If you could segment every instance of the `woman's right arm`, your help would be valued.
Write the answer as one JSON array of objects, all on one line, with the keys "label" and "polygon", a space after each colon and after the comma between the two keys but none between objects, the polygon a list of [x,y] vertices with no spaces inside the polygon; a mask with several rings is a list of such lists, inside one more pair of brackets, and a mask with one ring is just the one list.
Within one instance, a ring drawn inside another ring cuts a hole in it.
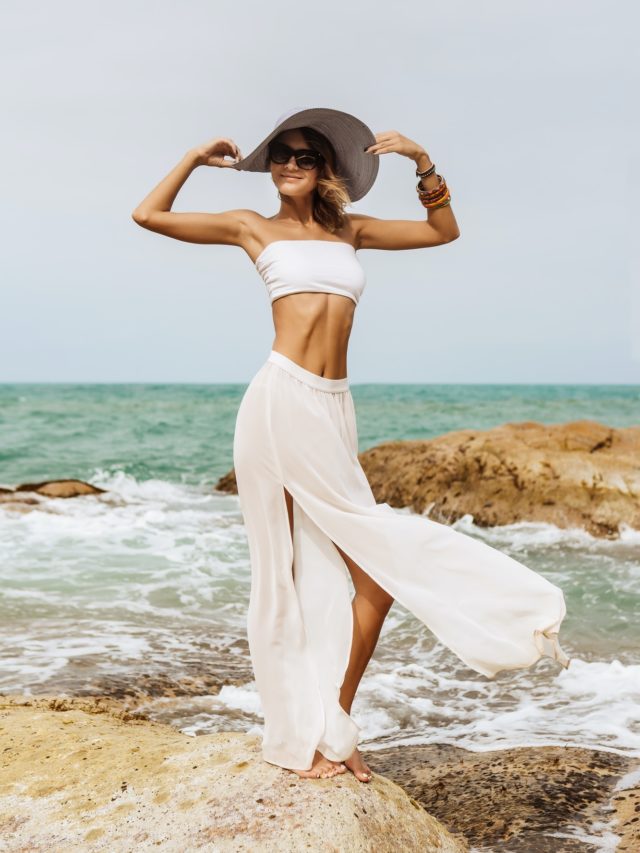
[{"label": "woman's right arm", "polygon": [[[240,209],[216,213],[174,213],[171,209],[178,192],[194,169],[201,165],[229,167],[242,155],[233,141],[225,138],[217,138],[200,147],[190,150],[174,168],[143,200],[132,213],[132,217],[137,224],[147,229],[179,240],[196,243],[213,243],[235,245],[242,245],[249,219],[253,211]],[[234,161],[224,160],[226,153],[234,157]]]}]

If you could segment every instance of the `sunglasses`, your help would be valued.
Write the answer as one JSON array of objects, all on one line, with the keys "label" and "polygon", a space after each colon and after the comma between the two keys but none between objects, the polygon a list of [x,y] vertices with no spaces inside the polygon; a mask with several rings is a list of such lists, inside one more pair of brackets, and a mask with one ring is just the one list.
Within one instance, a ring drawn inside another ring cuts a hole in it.
[{"label": "sunglasses", "polygon": [[283,143],[277,143],[269,147],[269,156],[272,161],[278,164],[283,164],[287,163],[292,155],[294,155],[297,166],[305,170],[310,170],[315,168],[321,164],[324,158],[322,154],[312,149],[294,149]]}]

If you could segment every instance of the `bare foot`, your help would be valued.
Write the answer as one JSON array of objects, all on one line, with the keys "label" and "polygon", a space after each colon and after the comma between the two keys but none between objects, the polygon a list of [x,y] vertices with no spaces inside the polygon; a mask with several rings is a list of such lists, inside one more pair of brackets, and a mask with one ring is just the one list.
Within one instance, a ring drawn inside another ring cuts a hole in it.
[{"label": "bare foot", "polygon": [[302,778],[328,778],[346,772],[346,763],[333,761],[326,758],[316,749],[311,769],[307,770],[291,770]]},{"label": "bare foot", "polygon": [[350,757],[343,762],[354,774],[359,781],[366,782],[370,782],[372,777],[372,772],[362,757],[358,749],[356,748]]}]

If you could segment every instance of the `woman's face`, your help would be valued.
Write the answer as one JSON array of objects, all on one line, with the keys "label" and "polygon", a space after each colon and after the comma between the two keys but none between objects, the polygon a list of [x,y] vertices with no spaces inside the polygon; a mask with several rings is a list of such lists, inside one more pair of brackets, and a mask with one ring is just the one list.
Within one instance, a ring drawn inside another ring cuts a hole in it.
[{"label": "woman's face", "polygon": [[[309,170],[300,168],[292,154],[288,162],[281,164],[270,161],[270,166],[272,178],[280,194],[295,197],[302,197],[312,192],[317,183],[320,172],[320,166]],[[307,149],[311,147],[299,129],[284,131],[277,139],[294,149]]]}]

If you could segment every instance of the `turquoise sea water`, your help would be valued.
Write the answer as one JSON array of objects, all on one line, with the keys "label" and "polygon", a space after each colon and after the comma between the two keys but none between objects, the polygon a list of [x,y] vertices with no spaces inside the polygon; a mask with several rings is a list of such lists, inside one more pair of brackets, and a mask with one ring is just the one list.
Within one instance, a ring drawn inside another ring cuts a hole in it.
[{"label": "turquoise sea water", "polygon": [[[145,710],[192,733],[226,729],[260,730],[260,702],[252,680],[244,627],[250,580],[248,549],[237,497],[213,492],[215,482],[232,468],[233,427],[244,385],[0,385],[0,486],[74,476],[109,490],[103,495],[43,501],[29,513],[0,507],[0,691],[41,693],[116,692],[125,684],[164,683],[207,675],[224,683],[219,693],[177,697],[151,689]],[[617,541],[596,540],[583,532],[530,523],[480,530],[468,516],[454,526],[506,551],[564,589],[568,611],[560,641],[572,660],[568,671],[546,658],[528,670],[500,674],[492,683],[465,666],[397,602],[392,608],[352,709],[366,748],[404,742],[448,742],[472,748],[548,743],[591,745],[640,754],[640,624],[640,532],[628,531]],[[640,424],[640,386],[357,385],[353,385],[361,450],[390,439],[429,438],[458,428],[484,429],[507,422],[530,420],[551,424],[586,418],[617,427]]]},{"label": "turquoise sea water", "polygon": [[[235,416],[245,385],[14,384],[0,386],[0,483],[15,483],[35,478],[79,477],[88,480],[96,469],[124,472],[142,481],[151,477],[193,485],[209,483],[232,468],[232,445]],[[357,384],[351,386],[358,418],[360,451],[386,440],[430,438],[457,429],[487,429],[505,422],[530,420],[549,424],[589,418],[614,427],[640,425],[640,386],[465,385]]]}]

